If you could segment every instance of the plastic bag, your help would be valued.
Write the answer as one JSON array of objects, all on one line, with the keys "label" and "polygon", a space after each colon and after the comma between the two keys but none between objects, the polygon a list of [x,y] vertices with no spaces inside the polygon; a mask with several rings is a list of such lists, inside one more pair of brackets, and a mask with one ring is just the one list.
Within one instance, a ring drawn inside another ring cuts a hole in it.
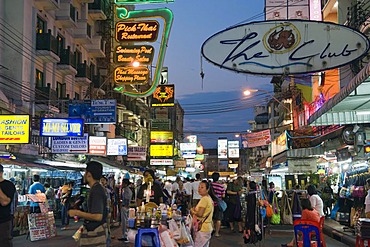
[{"label": "plastic bag", "polygon": [[168,230],[166,230],[160,233],[160,241],[161,247],[176,247],[178,246],[176,242],[172,236],[171,237],[171,232]]},{"label": "plastic bag", "polygon": [[181,222],[180,227],[181,236],[179,240],[177,240],[177,243],[181,245],[190,243],[191,237],[190,232],[190,230],[188,235],[188,233],[185,226],[183,222]]},{"label": "plastic bag", "polygon": [[168,221],[169,229],[172,235],[175,240],[179,240],[181,237],[181,233],[179,228],[177,224],[174,220],[170,220]]}]

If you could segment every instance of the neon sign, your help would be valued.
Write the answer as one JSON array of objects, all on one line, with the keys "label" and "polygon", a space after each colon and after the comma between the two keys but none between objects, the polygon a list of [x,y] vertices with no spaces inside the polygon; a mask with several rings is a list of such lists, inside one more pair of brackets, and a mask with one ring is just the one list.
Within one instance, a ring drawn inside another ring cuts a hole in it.
[{"label": "neon sign", "polygon": [[[173,15],[172,11],[166,8],[149,10],[139,10],[129,11],[123,7],[116,7],[116,14],[118,18],[128,20],[134,19],[135,20],[151,18],[159,18],[164,19],[163,30],[161,37],[160,46],[158,56],[155,67],[155,70],[153,74],[152,82],[150,86],[146,91],[134,92],[125,91],[125,87],[121,85],[118,87],[114,88],[115,91],[120,92],[128,96],[133,97],[145,97],[151,95],[155,90],[161,78],[161,73],[168,41],[170,31],[172,26],[173,20]],[[142,21],[145,22],[145,20]]]},{"label": "neon sign", "polygon": [[149,45],[126,45],[124,46],[117,46],[115,50],[115,62],[121,64],[128,65],[132,65],[133,62],[138,62],[141,64],[151,64],[153,60],[154,52],[154,47]]},{"label": "neon sign", "polygon": [[116,40],[119,42],[152,42],[156,41],[158,34],[159,27],[159,23],[156,21],[143,21],[139,22],[118,22],[116,23],[115,34]]},{"label": "neon sign", "polygon": [[140,67],[117,67],[114,72],[114,79],[116,83],[123,84],[133,84],[142,85],[147,83],[149,79],[149,70],[148,68],[143,66],[138,66]]}]

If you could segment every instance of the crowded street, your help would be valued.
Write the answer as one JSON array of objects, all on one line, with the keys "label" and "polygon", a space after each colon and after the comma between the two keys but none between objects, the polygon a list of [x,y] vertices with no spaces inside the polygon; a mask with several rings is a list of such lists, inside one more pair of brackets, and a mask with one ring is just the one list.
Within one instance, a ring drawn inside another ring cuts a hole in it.
[{"label": "crowded street", "polygon": [[219,247],[234,246],[299,247],[370,247],[370,0],[69,0],[0,0],[0,247]]}]

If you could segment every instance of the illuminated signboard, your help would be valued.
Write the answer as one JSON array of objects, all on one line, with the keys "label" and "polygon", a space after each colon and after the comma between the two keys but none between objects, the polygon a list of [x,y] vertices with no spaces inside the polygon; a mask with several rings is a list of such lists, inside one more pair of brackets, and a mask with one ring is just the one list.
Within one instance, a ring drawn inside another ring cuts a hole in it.
[{"label": "illuminated signboard", "polygon": [[29,143],[30,125],[30,116],[28,115],[0,115],[0,144],[16,144]]},{"label": "illuminated signboard", "polygon": [[107,151],[107,155],[127,155],[128,152],[127,147],[127,139],[125,138],[117,138],[115,139],[108,139]]},{"label": "illuminated signboard", "polygon": [[68,103],[68,108],[69,118],[75,118],[82,117],[84,120],[84,124],[110,124],[108,123],[116,124],[116,99],[102,99],[100,100],[74,100]]},{"label": "illuminated signboard", "polygon": [[159,22],[153,20],[149,21],[145,21],[127,22],[129,21],[121,22],[116,22],[115,35],[117,42],[152,42],[156,41],[158,35],[159,27]]},{"label": "illuminated signboard", "polygon": [[153,166],[172,166],[174,163],[172,159],[150,159],[150,165]]},{"label": "illuminated signboard", "polygon": [[86,132],[83,137],[52,137],[51,146],[52,153],[55,154],[71,153],[76,154],[84,154],[88,152],[88,135]]},{"label": "illuminated signboard", "polygon": [[227,150],[227,139],[218,139],[218,158],[221,159],[227,159],[228,155]]},{"label": "illuminated signboard", "polygon": [[98,155],[106,155],[106,144],[107,140],[106,137],[90,136],[89,137],[89,154]]},{"label": "illuminated signboard", "polygon": [[228,141],[228,157],[231,158],[239,158],[239,141]]},{"label": "illuminated signboard", "polygon": [[145,84],[148,82],[149,78],[149,70],[148,68],[143,66],[138,66],[140,67],[117,67],[114,72],[114,79],[116,83],[123,84],[136,84],[140,85]]},{"label": "illuminated signboard", "polygon": [[151,106],[154,107],[170,107],[174,106],[174,85],[162,85],[157,87],[152,96]]},{"label": "illuminated signboard", "polygon": [[173,145],[150,145],[150,156],[155,157],[168,157],[173,156]]},{"label": "illuminated signboard", "polygon": [[173,0],[115,0],[115,3],[118,4],[140,4],[157,3],[170,3],[175,1]]},{"label": "illuminated signboard", "polygon": [[146,161],[146,152],[147,148],[143,146],[130,146],[132,147],[128,147],[128,151],[127,158],[128,161]]},{"label": "illuminated signboard", "polygon": [[138,62],[141,64],[151,64],[153,60],[154,54],[154,47],[149,45],[126,45],[124,46],[117,46],[115,50],[115,62],[121,64],[128,65],[132,65],[133,62]]},{"label": "illuminated signboard", "polygon": [[173,132],[171,131],[151,131],[150,135],[151,143],[165,143],[172,142],[173,140]]},{"label": "illuminated signboard", "polygon": [[40,130],[40,136],[79,136],[79,137],[83,136],[83,126],[84,122],[83,119],[77,119],[69,118],[65,119],[43,118],[41,119]]},{"label": "illuminated signboard", "polygon": [[[322,71],[340,67],[364,56],[368,51],[370,46],[368,38],[362,33],[347,26],[326,22],[322,22],[303,20],[291,20],[287,21],[275,21],[253,22],[231,27],[215,34],[206,40],[202,46],[202,56],[215,65],[222,68],[231,70],[236,72],[271,75],[292,74],[298,74]],[[247,35],[245,30],[248,30]]]}]

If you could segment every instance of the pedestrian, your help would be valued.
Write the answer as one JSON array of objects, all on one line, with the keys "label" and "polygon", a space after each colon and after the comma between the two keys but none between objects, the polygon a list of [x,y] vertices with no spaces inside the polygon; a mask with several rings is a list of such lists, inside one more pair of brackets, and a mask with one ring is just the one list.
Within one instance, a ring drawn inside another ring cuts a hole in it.
[{"label": "pedestrian", "polygon": [[[46,191],[44,186],[38,181],[40,181],[40,177],[38,174],[34,174],[36,175],[33,175],[33,183],[30,187],[28,193],[29,194],[45,193]],[[38,202],[35,202],[31,201],[30,204],[30,213],[41,213],[40,207]]]},{"label": "pedestrian", "polygon": [[243,193],[241,181],[239,178],[228,184],[227,191],[228,197],[229,195],[229,200],[227,208],[228,214],[228,219],[231,231],[236,232],[234,229],[234,222],[238,223],[239,232],[242,233],[243,231],[241,208],[240,195]]},{"label": "pedestrian", "polygon": [[149,169],[145,170],[143,175],[144,177],[144,182],[145,182],[140,188],[138,192],[137,201],[137,206],[141,206],[144,199],[145,201],[146,197],[145,195],[144,197],[144,190],[148,190],[149,182],[151,185],[151,193],[149,197],[150,202],[154,202],[158,207],[162,202],[163,204],[163,192],[161,186],[157,183],[155,181],[155,175],[153,170],[152,169]]},{"label": "pedestrian", "polygon": [[182,181],[179,181],[179,187],[176,192],[174,197],[175,201],[175,204],[177,204],[177,208],[181,210],[181,212],[182,216],[186,216],[188,214],[187,209],[188,211],[188,205],[190,196],[188,195],[186,190]]},{"label": "pedestrian", "polygon": [[[211,184],[214,194],[216,195],[218,199],[223,199],[225,196],[225,190],[224,186],[219,180],[220,175],[217,171],[212,174],[212,178],[213,182]],[[221,227],[221,221],[223,218],[223,213],[218,206],[217,201],[214,201],[214,209],[213,218],[215,229],[214,237],[219,237],[221,236],[219,232]]]},{"label": "pedestrian", "polygon": [[333,190],[329,182],[327,182],[325,187],[323,189],[321,195],[322,201],[323,199],[324,206],[324,210],[323,210],[326,217],[330,216],[331,214],[332,206],[333,194]]},{"label": "pedestrian", "polygon": [[[14,215],[18,204],[18,197],[19,195],[16,188],[13,198],[13,199],[11,203],[11,215],[12,219],[13,219],[14,219]],[[11,223],[11,234],[12,238],[14,236],[13,232],[14,228],[14,222],[15,224],[14,220],[11,221],[12,225]],[[10,181],[15,185],[16,182],[14,178],[13,177],[8,180]]]},{"label": "pedestrian", "polygon": [[191,183],[192,187],[192,205],[195,206],[197,205],[201,198],[201,197],[198,192],[198,188],[201,181],[201,177],[199,173],[196,174],[196,179]]},{"label": "pedestrian", "polygon": [[0,238],[0,242],[2,247],[12,247],[13,245],[12,240],[12,236],[11,231],[13,218],[11,214],[11,206],[14,196],[16,190],[14,184],[8,180],[4,179],[3,175],[4,173],[4,169],[2,165],[0,165],[0,233],[1,231]]},{"label": "pedestrian", "polygon": [[129,183],[129,179],[123,179],[122,182],[122,203],[121,216],[122,234],[122,238],[119,238],[118,240],[128,243],[129,241],[127,237],[128,230],[127,228],[129,213],[130,203],[132,196],[132,191],[129,187],[130,181]]},{"label": "pedestrian", "polygon": [[324,216],[323,207],[324,205],[322,200],[318,194],[315,186],[313,185],[309,185],[307,188],[308,198],[310,201],[311,205],[315,210],[319,212],[320,216]]},{"label": "pedestrian", "polygon": [[199,220],[203,222],[199,231],[195,232],[194,242],[194,246],[199,247],[208,247],[210,243],[211,235],[213,230],[212,223],[213,214],[214,210],[213,201],[217,201],[217,197],[214,194],[210,183],[206,181],[202,181],[198,188],[198,192],[202,197],[196,207],[191,208],[190,212],[193,217],[196,216]]},{"label": "pedestrian", "polygon": [[107,242],[106,246],[109,247],[111,242],[111,232],[110,228],[111,210],[111,201],[112,203],[111,196],[111,192],[112,192],[108,185],[108,181],[107,177],[103,176],[102,176],[100,180],[101,185],[102,185],[105,190],[106,195],[107,199],[107,209],[106,207],[107,213],[106,221],[107,227],[107,234],[108,232],[107,238]]},{"label": "pedestrian", "polygon": [[70,210],[71,206],[72,196],[72,192],[73,182],[65,182],[61,189],[61,214],[62,226],[61,230],[67,230],[67,229],[69,225],[69,218],[68,211]]},{"label": "pedestrian", "polygon": [[87,213],[80,210],[74,209],[69,210],[69,216],[73,217],[77,216],[84,219],[83,227],[81,235],[79,242],[79,246],[83,246],[106,247],[107,235],[106,223],[107,211],[107,199],[106,192],[103,186],[99,182],[102,175],[103,168],[101,163],[94,161],[89,161],[87,165],[84,176],[84,180],[90,188],[87,204]]},{"label": "pedestrian", "polygon": [[45,194],[46,196],[47,202],[48,200],[49,209],[50,211],[54,211],[55,207],[55,193],[53,188],[51,188],[49,183],[45,183],[44,186],[46,190]]}]

